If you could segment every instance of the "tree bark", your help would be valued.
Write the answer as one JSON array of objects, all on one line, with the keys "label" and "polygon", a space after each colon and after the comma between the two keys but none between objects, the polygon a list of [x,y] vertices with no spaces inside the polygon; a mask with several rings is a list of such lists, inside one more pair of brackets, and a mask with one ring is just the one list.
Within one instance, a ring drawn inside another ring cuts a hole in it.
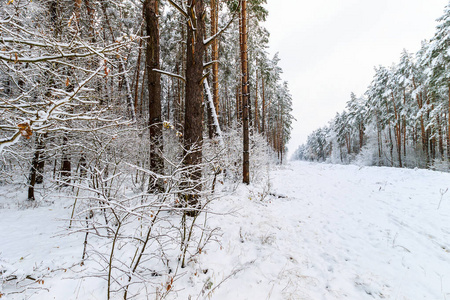
[{"label": "tree bark", "polygon": [[395,135],[396,145],[399,163],[399,167],[402,168],[402,150],[401,127],[401,123],[398,111],[395,103],[395,99],[393,93],[391,93],[394,111],[394,115],[396,120],[394,124],[394,131]]},{"label": "tree bark", "polygon": [[[214,62],[212,66],[213,70],[212,82],[213,98],[215,110],[218,117],[220,116],[219,105],[219,74],[218,76],[219,64],[218,62],[219,58],[219,39],[215,38],[212,43],[212,61]],[[218,5],[220,0],[211,0],[211,37],[218,33],[218,13],[219,9]]]},{"label": "tree bark", "polygon": [[191,168],[186,175],[188,179],[185,188],[188,189],[182,193],[184,204],[193,210],[187,211],[188,215],[194,216],[198,214],[200,192],[202,188],[201,183],[202,171],[200,165],[202,161],[203,125],[202,87],[203,71],[203,61],[205,50],[203,39],[205,35],[204,10],[204,5],[203,0],[188,0],[188,8],[187,43],[185,97],[185,115],[184,138],[184,164]]},{"label": "tree bark", "polygon": [[248,37],[247,32],[247,0],[241,0],[241,41],[242,39],[241,48],[241,54],[242,88],[243,110],[243,183],[248,184],[250,183],[249,168],[249,106],[248,73],[248,54],[247,41]]},{"label": "tree bark", "polygon": [[444,157],[444,153],[443,140],[443,136],[441,124],[439,115],[438,114],[437,119],[438,133],[439,137],[439,141],[438,141],[440,157],[442,160]]},{"label": "tree bark", "polygon": [[260,132],[260,125],[258,117],[258,71],[256,71],[256,77],[255,94],[255,100],[254,117],[254,121],[255,128],[259,134]]},{"label": "tree bark", "polygon": [[448,110],[447,123],[448,121],[447,136],[447,158],[450,163],[450,79],[448,79],[448,101],[449,105]]},{"label": "tree bark", "polygon": [[[156,174],[163,174],[164,163],[161,156],[163,148],[162,133],[161,84],[161,74],[153,70],[160,68],[160,50],[158,0],[145,0],[143,8],[146,25],[147,40],[146,53],[147,86],[148,90],[149,110],[150,155],[150,170]],[[164,186],[162,180],[158,179],[157,175],[150,178],[148,192],[159,192],[164,190]]]},{"label": "tree bark", "polygon": [[[143,39],[141,38],[139,42],[139,49],[137,61],[137,67],[135,80],[134,91],[134,105],[135,113],[136,117],[138,115],[139,97],[138,98],[139,92],[138,94],[139,89],[140,71],[141,60],[142,52],[142,45]],[[142,30],[140,35],[142,36]]]},{"label": "tree bark", "polygon": [[42,161],[41,155],[44,148],[44,144],[43,137],[39,134],[38,134],[35,139],[36,145],[33,158],[29,177],[28,194],[28,200],[33,201],[35,200],[35,195],[34,191],[36,183],[37,184],[42,183],[42,168],[40,171],[40,167],[43,167],[43,164],[41,164],[41,159]]},{"label": "tree bark", "polygon": [[262,114],[261,121],[262,125],[261,132],[264,133],[265,131],[265,116],[266,112],[265,95],[265,83],[264,76],[262,76]]}]

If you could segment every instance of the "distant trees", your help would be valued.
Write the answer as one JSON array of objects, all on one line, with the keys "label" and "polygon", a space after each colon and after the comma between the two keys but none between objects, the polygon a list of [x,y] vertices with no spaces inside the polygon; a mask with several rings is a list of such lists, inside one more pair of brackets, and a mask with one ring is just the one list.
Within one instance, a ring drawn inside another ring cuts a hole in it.
[{"label": "distant trees", "polygon": [[423,42],[421,49],[414,55],[404,50],[397,64],[389,68],[381,66],[377,67],[372,81],[364,96],[358,97],[352,94],[344,112],[337,115],[326,129],[326,142],[331,150],[323,157],[317,158],[316,154],[317,145],[323,143],[323,138],[313,134],[309,138],[307,144],[301,147],[294,156],[297,158],[347,163],[359,159],[368,164],[407,167],[440,168],[444,165],[449,166],[450,158],[450,96],[449,49],[448,32],[450,28],[450,6],[446,6],[444,14],[439,20],[436,32],[431,41]]}]

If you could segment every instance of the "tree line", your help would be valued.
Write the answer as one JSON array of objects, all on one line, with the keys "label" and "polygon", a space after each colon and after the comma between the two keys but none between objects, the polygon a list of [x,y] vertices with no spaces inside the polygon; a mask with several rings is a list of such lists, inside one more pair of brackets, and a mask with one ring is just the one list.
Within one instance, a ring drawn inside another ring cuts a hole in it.
[{"label": "tree line", "polygon": [[373,79],[365,93],[359,97],[352,93],[344,111],[336,114],[327,126],[316,130],[308,136],[306,144],[300,146],[294,154],[293,159],[320,161],[328,161],[338,163],[349,163],[357,161],[368,165],[448,169],[450,158],[450,58],[449,54],[450,6],[446,5],[443,16],[439,18],[434,36],[429,40],[423,41],[419,50],[414,54],[404,50],[401,54],[399,62],[389,67],[380,66],[375,68]]}]

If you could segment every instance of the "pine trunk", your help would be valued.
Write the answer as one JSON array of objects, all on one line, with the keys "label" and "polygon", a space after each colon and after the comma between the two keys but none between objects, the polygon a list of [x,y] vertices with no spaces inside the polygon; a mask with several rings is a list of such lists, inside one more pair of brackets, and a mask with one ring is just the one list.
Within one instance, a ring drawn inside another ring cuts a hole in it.
[{"label": "pine trunk", "polygon": [[255,128],[259,134],[260,132],[260,125],[258,117],[258,72],[256,72],[256,77],[255,94],[255,101],[254,116]]},{"label": "pine trunk", "polygon": [[203,39],[205,35],[204,10],[204,5],[203,0],[189,0],[188,5],[191,9],[188,10],[189,18],[187,34],[186,78],[185,89],[185,112],[184,143],[185,155],[184,164],[191,168],[186,176],[188,177],[186,189],[190,192],[186,191],[183,196],[184,204],[193,209],[187,213],[194,216],[198,213],[200,192],[202,188],[201,183],[202,171],[200,165],[202,161],[202,146],[203,138],[202,134],[203,128],[202,122],[203,118],[202,93],[203,61],[205,50]]},{"label": "pine trunk", "polygon": [[440,158],[442,159],[444,156],[443,137],[443,135],[442,128],[439,115],[438,114],[437,119],[438,133],[439,137],[438,144],[439,144],[439,148]]},{"label": "pine trunk", "polygon": [[[160,74],[153,69],[159,69],[160,63],[160,46],[159,35],[158,12],[158,0],[145,0],[143,8],[146,25],[147,40],[146,55],[147,82],[149,106],[149,122],[150,144],[150,170],[157,174],[163,174],[164,164],[161,155],[163,149],[162,136],[161,81]],[[163,191],[164,187],[162,182],[154,177],[150,179],[148,191],[156,192]]]},{"label": "pine trunk", "polygon": [[390,153],[391,163],[391,167],[393,167],[394,161],[393,154],[393,150],[394,146],[392,136],[390,120],[388,123],[388,128],[389,140],[390,144],[389,145]]},{"label": "pine trunk", "polygon": [[[134,85],[134,103],[135,115],[137,116],[142,114],[142,112],[138,109],[139,107],[139,87],[140,73],[140,69],[142,53],[142,45],[143,39],[141,38],[139,42],[139,49],[137,61],[136,66],[137,67]],[[142,30],[140,35],[142,36]]]},{"label": "pine trunk", "polygon": [[266,113],[265,94],[265,83],[264,76],[262,76],[262,114],[261,121],[262,125],[261,132],[264,133],[265,131],[265,117]]},{"label": "pine trunk", "polygon": [[402,151],[401,128],[399,114],[396,106],[395,99],[393,93],[391,93],[394,111],[395,121],[394,126],[394,130],[396,145],[399,163],[399,167],[402,168]]},{"label": "pine trunk", "polygon": [[448,79],[448,113],[447,120],[448,124],[447,133],[447,158],[450,163],[450,79]]},{"label": "pine trunk", "polygon": [[248,78],[248,58],[247,37],[248,39],[247,30],[247,0],[241,0],[241,41],[242,39],[241,48],[242,82],[243,117],[243,183],[248,184],[250,183],[249,168],[249,101]]},{"label": "pine trunk", "polygon": [[[212,68],[213,68],[212,81],[213,99],[216,113],[218,117],[220,116],[219,105],[219,74],[218,76],[219,64],[218,62],[219,58],[219,39],[215,38],[212,43],[212,59],[213,63]],[[214,36],[218,31],[218,13],[219,9],[218,8],[219,0],[211,0],[211,36]]]}]

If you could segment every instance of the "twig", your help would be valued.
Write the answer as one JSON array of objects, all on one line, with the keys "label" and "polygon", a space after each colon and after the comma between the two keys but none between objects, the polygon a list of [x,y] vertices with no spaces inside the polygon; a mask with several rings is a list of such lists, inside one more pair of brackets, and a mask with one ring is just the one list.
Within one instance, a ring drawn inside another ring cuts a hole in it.
[{"label": "twig", "polygon": [[442,200],[443,200],[443,196],[447,193],[448,189],[447,187],[445,190],[441,189],[440,190],[441,197],[437,208],[438,209],[440,208]]}]

